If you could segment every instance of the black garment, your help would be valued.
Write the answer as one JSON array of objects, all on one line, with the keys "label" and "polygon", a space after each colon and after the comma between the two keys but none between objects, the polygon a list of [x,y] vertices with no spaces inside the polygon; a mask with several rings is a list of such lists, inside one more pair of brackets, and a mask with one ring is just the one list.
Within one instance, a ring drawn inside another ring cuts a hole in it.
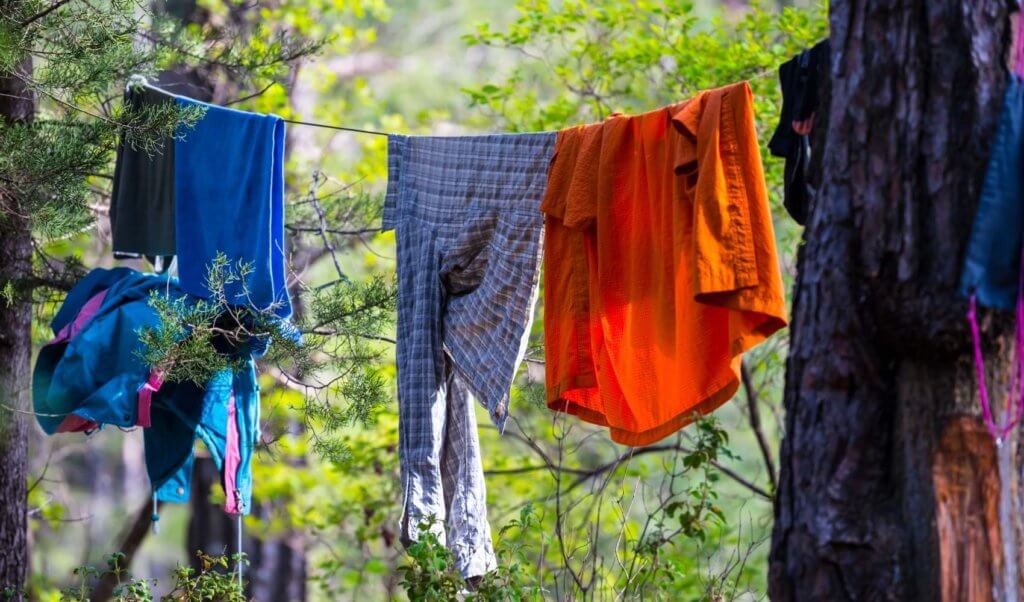
[{"label": "black garment", "polygon": [[[119,258],[135,258],[146,255],[154,265],[166,269],[171,255],[175,255],[174,142],[168,138],[159,143],[158,147],[152,154],[133,148],[122,139],[117,154],[110,211],[114,255]],[[130,88],[125,95],[125,103],[133,112],[168,102],[174,102],[171,97],[149,88]]]},{"label": "black garment", "polygon": [[819,91],[830,52],[829,40],[826,39],[781,65],[778,71],[783,97],[783,103],[780,121],[768,145],[772,155],[786,158],[785,175],[784,204],[791,217],[802,226],[806,221],[809,202],[809,192],[806,179],[806,171],[811,155],[809,136],[798,134],[792,127],[792,122],[808,120],[818,109]]}]

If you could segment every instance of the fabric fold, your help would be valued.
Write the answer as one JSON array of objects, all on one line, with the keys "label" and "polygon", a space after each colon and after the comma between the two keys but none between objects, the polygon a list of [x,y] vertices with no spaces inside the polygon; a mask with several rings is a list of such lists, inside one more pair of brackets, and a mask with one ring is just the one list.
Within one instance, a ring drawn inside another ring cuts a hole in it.
[{"label": "fabric fold", "polygon": [[525,353],[539,280],[543,224],[539,205],[544,193],[555,137],[553,133],[450,137],[389,136],[389,174],[383,227],[395,229],[398,253],[398,326],[397,347],[400,463],[403,493],[401,540],[407,544],[416,540],[425,524],[454,552],[457,568],[467,577],[482,575],[496,565],[486,513],[486,493],[472,397],[486,407],[494,423],[502,430],[508,416],[509,390]]},{"label": "fabric fold", "polygon": [[742,83],[700,93],[687,101],[636,116],[614,115],[602,123],[560,131],[543,206],[546,215],[545,294],[545,340],[548,407],[609,428],[613,440],[629,445],[646,445],[669,435],[730,399],[738,388],[741,354],[787,324],[784,294],[753,117],[753,98],[748,84]]}]

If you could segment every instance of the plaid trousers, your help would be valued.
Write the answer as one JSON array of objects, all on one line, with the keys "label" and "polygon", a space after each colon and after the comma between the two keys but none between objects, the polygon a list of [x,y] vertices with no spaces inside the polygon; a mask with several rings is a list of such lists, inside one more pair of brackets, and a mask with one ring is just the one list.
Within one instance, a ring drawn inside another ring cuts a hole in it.
[{"label": "plaid trousers", "polygon": [[539,209],[555,144],[555,133],[449,137],[389,136],[389,175],[383,226],[396,231],[398,254],[398,347],[399,448],[403,497],[401,539],[406,545],[415,540],[424,523],[452,550],[459,570],[467,577],[485,574],[496,565],[486,513],[486,493],[472,396],[486,408],[501,431],[508,413],[509,389],[524,354],[537,295],[542,245],[543,216]]}]

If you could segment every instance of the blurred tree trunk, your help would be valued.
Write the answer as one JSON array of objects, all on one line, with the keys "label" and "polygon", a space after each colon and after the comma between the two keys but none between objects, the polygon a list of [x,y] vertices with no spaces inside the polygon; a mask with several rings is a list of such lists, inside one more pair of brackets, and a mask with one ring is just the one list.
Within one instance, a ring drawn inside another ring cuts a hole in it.
[{"label": "blurred tree trunk", "polygon": [[[266,539],[246,536],[243,531],[243,551],[247,554],[250,565],[245,569],[246,593],[248,599],[271,602],[296,602],[306,599],[306,566],[304,542],[301,537],[287,535]],[[197,456],[193,471],[193,483],[187,541],[191,566],[198,571],[201,566],[196,552],[233,555],[237,552],[238,518],[225,514],[222,504],[210,502],[210,495],[215,487],[220,487],[220,473],[211,457]],[[267,505],[255,500],[253,514],[258,517],[268,520]]]},{"label": "blurred tree trunk", "polygon": [[[27,451],[31,345],[31,307],[26,293],[18,291],[12,300],[0,299],[0,598],[8,587],[15,591],[12,599],[22,600],[20,591],[26,581],[30,559],[27,532]],[[26,278],[31,272],[31,233],[17,191],[0,183],[0,287]],[[0,72],[0,115],[6,123],[32,121],[35,110],[35,101],[32,93],[18,78]],[[27,58],[14,68],[23,74],[32,74],[32,59]],[[2,2],[0,10],[11,11],[14,3]]]},{"label": "blurred tree trunk", "polygon": [[230,556],[237,552],[237,519],[226,514],[222,504],[211,502],[211,494],[215,487],[220,487],[221,477],[214,461],[210,456],[197,453],[193,467],[191,496],[189,505],[190,513],[187,537],[187,544],[190,565],[198,571],[202,567],[197,555],[199,551],[212,555],[225,554]]},{"label": "blurred tree trunk", "polygon": [[[772,600],[1019,600],[1020,465],[1017,437],[997,449],[977,414],[977,397],[963,300],[955,292],[1006,79],[1002,58],[1009,42],[1006,0],[833,0],[831,4],[832,72],[815,130],[821,176],[799,258],[785,396],[786,422],[770,564],[770,593]],[[986,314],[990,387],[1002,404],[1009,367],[1010,319]]]}]

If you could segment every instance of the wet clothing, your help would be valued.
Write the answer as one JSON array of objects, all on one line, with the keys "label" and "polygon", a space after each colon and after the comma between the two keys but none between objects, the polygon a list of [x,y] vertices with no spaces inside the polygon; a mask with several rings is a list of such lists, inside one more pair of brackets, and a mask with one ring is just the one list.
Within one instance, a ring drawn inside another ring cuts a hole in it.
[{"label": "wet clothing", "polygon": [[[118,147],[110,207],[110,216],[113,250],[117,258],[132,258],[147,256],[154,262],[160,257],[161,266],[168,264],[170,257],[176,254],[174,187],[174,140],[168,139],[159,142],[156,149],[151,153],[133,147],[123,140]],[[130,87],[125,95],[125,103],[135,112],[174,101],[171,97],[147,87]]]},{"label": "wet clothing", "polygon": [[123,268],[93,270],[72,289],[51,325],[56,336],[40,350],[33,373],[33,405],[40,426],[47,433],[91,431],[110,424],[122,428],[145,427],[146,463],[151,483],[159,501],[187,501],[195,438],[201,438],[223,472],[228,512],[247,513],[251,507],[251,458],[258,435],[259,397],[253,360],[245,357],[241,369],[218,371],[204,388],[188,382],[164,383],[141,359],[142,344],[137,333],[143,329],[159,327],[159,317],[149,304],[150,295],[155,293],[189,301],[175,280]]},{"label": "wet clothing", "polygon": [[661,439],[729,400],[738,388],[741,354],[787,324],[784,294],[754,123],[752,94],[746,82],[701,93],[691,100],[636,116],[615,115],[601,123],[560,131],[543,207],[546,218],[544,319],[548,407],[610,428],[612,440],[629,445],[644,445]]},{"label": "wet clothing", "polygon": [[178,97],[180,106],[200,105],[206,109],[205,116],[175,144],[175,162],[176,240],[181,287],[187,292],[198,297],[208,297],[207,276],[209,267],[221,252],[235,269],[242,263],[251,266],[251,272],[243,280],[226,285],[227,303],[264,309],[274,306],[277,317],[290,318],[291,308],[285,276],[284,219],[284,122],[280,117],[239,111]]},{"label": "wet clothing", "polygon": [[138,86],[128,91],[125,101],[136,107],[154,106],[162,102],[174,102],[181,108],[200,106],[206,111],[193,128],[182,128],[175,140],[163,140],[159,153],[148,154],[122,143],[118,152],[111,212],[114,251],[117,257],[151,256],[154,265],[167,266],[171,255],[177,255],[181,287],[188,294],[203,298],[212,296],[207,286],[208,271],[220,252],[226,257],[230,269],[239,273],[243,264],[249,269],[244,279],[226,284],[226,303],[263,310],[273,307],[276,316],[287,319],[292,313],[285,274],[284,209],[284,122],[280,117],[234,110],[170,94],[148,86]]},{"label": "wet clothing", "polygon": [[795,221],[802,225],[806,223],[810,202],[810,191],[808,187],[807,174],[811,157],[810,136],[798,134],[792,127],[793,121],[806,121],[816,114],[819,103],[819,94],[827,73],[830,49],[829,40],[826,39],[781,65],[778,70],[783,99],[780,121],[769,143],[768,147],[772,155],[785,158],[784,183],[784,206]]},{"label": "wet clothing", "polygon": [[398,257],[398,325],[397,348],[400,458],[403,493],[402,540],[415,541],[420,523],[430,516],[440,521],[434,529],[453,552],[459,570],[466,576],[481,575],[496,566],[486,514],[486,495],[471,395],[487,408],[493,421],[502,428],[508,414],[509,389],[525,352],[539,279],[543,217],[539,210],[555,141],[554,133],[461,137],[456,138],[389,136],[389,176],[383,227],[396,230]]},{"label": "wet clothing", "polygon": [[997,127],[961,275],[960,291],[965,296],[976,295],[977,301],[984,306],[1012,309],[1016,306],[1019,280],[1021,271],[1021,252],[1024,235],[1024,141],[1024,81],[1018,74],[1011,74],[1007,83],[1001,115]]}]

